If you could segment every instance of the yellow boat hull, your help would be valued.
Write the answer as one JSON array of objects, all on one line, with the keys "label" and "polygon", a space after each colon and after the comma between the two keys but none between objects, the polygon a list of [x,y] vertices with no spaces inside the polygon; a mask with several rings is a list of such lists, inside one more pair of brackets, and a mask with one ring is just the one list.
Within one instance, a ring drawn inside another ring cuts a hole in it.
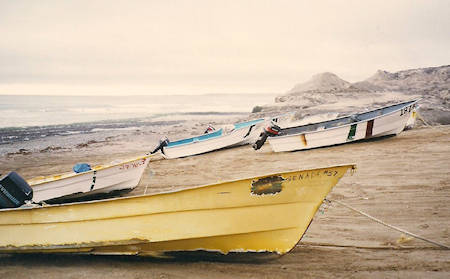
[{"label": "yellow boat hull", "polygon": [[292,249],[302,237],[323,200],[332,188],[353,164],[325,168],[268,175],[259,177],[198,187],[174,192],[89,202],[31,208],[25,208],[0,210],[0,252],[15,253],[43,252],[109,254],[135,254],[144,255],[158,252],[181,251],[214,251],[226,254],[230,252],[272,252],[283,254]]}]

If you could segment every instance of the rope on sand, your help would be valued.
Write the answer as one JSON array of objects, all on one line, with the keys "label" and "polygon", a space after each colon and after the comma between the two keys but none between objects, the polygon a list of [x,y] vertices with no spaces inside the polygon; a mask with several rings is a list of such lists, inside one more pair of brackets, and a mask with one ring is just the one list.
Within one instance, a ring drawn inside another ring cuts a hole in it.
[{"label": "rope on sand", "polygon": [[[149,179],[155,174],[153,170],[150,168],[148,172],[149,174]],[[148,184],[146,184],[144,192],[144,195],[146,195],[148,186],[150,185]]]},{"label": "rope on sand", "polygon": [[417,110],[416,114],[418,119],[420,119],[425,126],[430,128],[432,129],[436,129],[440,126],[442,125],[436,125],[434,126],[427,122],[419,112]]},{"label": "rope on sand", "polygon": [[430,127],[434,128],[433,127],[432,125],[431,125],[426,121],[425,120],[419,112],[417,110],[416,114],[418,119],[419,119],[423,122],[425,126]]},{"label": "rope on sand", "polygon": [[346,248],[366,249],[377,250],[435,250],[440,249],[440,248],[432,246],[418,246],[410,247],[394,246],[390,245],[380,246],[372,246],[350,245],[341,244],[323,243],[319,243],[304,241],[303,240],[298,244],[295,246],[312,247],[325,247]]},{"label": "rope on sand", "polygon": [[450,249],[450,246],[445,245],[440,243],[423,237],[407,231],[403,229],[397,227],[386,223],[378,219],[347,204],[343,202],[336,200],[325,199],[325,201],[338,203],[339,204],[360,214],[380,224],[395,230],[411,236],[418,239],[425,241],[445,249]]},{"label": "rope on sand", "polygon": [[152,154],[150,153],[146,153],[146,156],[152,161],[157,161],[165,159],[167,159],[165,155],[161,153],[156,153]]}]

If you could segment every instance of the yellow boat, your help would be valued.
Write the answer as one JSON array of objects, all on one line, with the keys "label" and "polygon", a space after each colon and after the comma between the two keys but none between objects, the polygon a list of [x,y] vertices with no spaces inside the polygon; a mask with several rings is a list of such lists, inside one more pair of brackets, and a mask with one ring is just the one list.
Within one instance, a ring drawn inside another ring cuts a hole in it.
[{"label": "yellow boat", "polygon": [[171,192],[97,201],[0,210],[0,253],[77,253],[102,254],[153,255],[160,252],[181,251],[213,251],[225,254],[232,252],[271,252],[279,254],[287,253],[298,243],[308,227],[317,210],[330,190],[349,169],[355,169],[355,165],[343,165],[323,168],[289,172],[203,186]]}]

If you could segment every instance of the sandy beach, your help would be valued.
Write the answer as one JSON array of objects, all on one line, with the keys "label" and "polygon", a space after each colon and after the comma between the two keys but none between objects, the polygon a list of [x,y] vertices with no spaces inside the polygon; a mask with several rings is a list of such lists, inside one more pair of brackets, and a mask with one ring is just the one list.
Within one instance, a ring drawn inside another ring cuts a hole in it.
[{"label": "sandy beach", "polygon": [[[344,202],[388,223],[433,240],[450,245],[450,162],[450,126],[445,126],[417,128],[405,131],[399,136],[298,152],[273,153],[268,144],[256,153],[249,145],[192,157],[170,160],[156,160],[150,163],[138,187],[128,195],[159,192],[288,170],[305,169],[347,163],[357,163],[358,169],[354,175],[346,174],[327,198]],[[422,241],[408,237],[374,222],[336,203],[324,204],[316,215],[309,229],[298,246],[287,255],[264,261],[247,258],[229,259],[225,257],[201,257],[197,255],[185,255],[170,259],[110,256],[0,255],[0,278],[221,278],[404,278],[448,278],[450,274],[450,252]],[[0,158],[0,174],[14,169],[26,178],[67,171],[77,162],[89,160],[91,164],[104,163],[119,158],[127,158],[143,154],[148,148],[143,148],[144,136],[121,141],[94,143],[79,149],[6,155]]]},{"label": "sandy beach", "polygon": [[[347,1],[343,0],[304,1],[206,0],[144,1],[69,0],[61,1],[18,1],[0,1],[0,177],[16,172],[36,188],[32,191],[13,174],[0,184],[1,207],[24,206],[18,210],[1,210],[0,241],[3,251],[54,251],[97,253],[89,254],[0,254],[0,279],[55,278],[61,279],[196,278],[450,278],[450,35],[450,0]],[[269,134],[279,139],[269,140],[256,152],[251,145],[235,146]],[[277,151],[311,147],[340,142],[344,144],[291,152],[274,153],[268,141],[282,143]],[[70,202],[94,201],[90,204],[46,206],[63,200],[72,194]],[[152,154],[167,144],[166,155]],[[25,199],[11,185],[25,189]],[[328,181],[335,182],[340,179],[330,192]],[[100,197],[102,191],[120,190]],[[342,168],[353,167],[342,177]],[[94,199],[124,198],[103,202]],[[206,154],[181,158],[201,151]],[[75,200],[86,193],[92,196]],[[397,136],[375,137],[393,133]]]}]

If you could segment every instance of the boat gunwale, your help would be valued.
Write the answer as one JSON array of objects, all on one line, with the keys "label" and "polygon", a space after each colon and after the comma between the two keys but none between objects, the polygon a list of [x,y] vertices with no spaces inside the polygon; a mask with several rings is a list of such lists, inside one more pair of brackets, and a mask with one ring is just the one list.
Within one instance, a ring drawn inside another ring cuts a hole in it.
[{"label": "boat gunwale", "polygon": [[258,175],[249,177],[232,180],[222,181],[215,183],[211,184],[207,184],[185,188],[176,189],[172,190],[146,194],[130,196],[122,197],[116,197],[107,199],[86,201],[80,202],[75,202],[59,204],[47,204],[43,206],[33,207],[28,207],[8,208],[0,209],[0,213],[5,212],[42,209],[56,207],[61,207],[73,205],[90,204],[112,202],[118,200],[122,200],[140,198],[151,196],[163,195],[186,191],[194,190],[200,188],[204,188],[216,186],[222,184],[237,182],[242,180],[259,179],[267,177],[272,176],[296,172],[304,172],[334,168],[345,167],[354,171],[357,169],[356,163],[347,163],[342,164],[334,165],[326,167],[320,167],[297,170],[289,170],[266,174],[262,175]]},{"label": "boat gunwale", "polygon": [[[235,123],[233,124],[235,128],[234,129],[237,130],[241,129],[255,125],[256,125],[260,123],[265,121],[267,119],[263,118],[257,118],[257,119],[241,122]],[[238,127],[236,128],[237,127],[235,126],[241,124],[248,124],[240,127]]]},{"label": "boat gunwale", "polygon": [[[163,147],[166,148],[172,148],[180,146],[189,145],[187,144],[202,142],[218,138],[225,136],[222,128],[220,128],[220,129],[209,134],[209,137],[205,137],[204,139],[199,139],[203,136],[207,136],[208,134],[205,134],[193,137],[186,138],[171,142],[168,143],[170,144],[175,144],[171,146],[168,145]],[[184,141],[186,140],[193,140],[183,143],[177,143],[180,142]],[[213,135],[216,134],[218,135]]]},{"label": "boat gunwale", "polygon": [[[403,102],[396,104],[376,109],[369,111],[356,114],[356,115],[373,112],[383,109],[403,104],[410,103],[410,104],[404,106],[390,112],[377,116],[368,119],[341,125],[339,126],[327,128],[328,129],[310,131],[300,132],[286,135],[270,137],[268,138],[269,144],[273,140],[306,134],[311,134],[323,132],[332,130],[349,126],[356,124],[360,124],[366,122],[387,116],[397,112],[402,109],[406,106],[410,105],[415,104],[421,100],[421,98],[413,100]],[[287,128],[283,128],[286,129],[297,128],[305,126],[326,123],[332,121],[338,120],[351,117],[352,115],[345,116],[325,121],[296,126]]]},{"label": "boat gunwale", "polygon": [[200,140],[196,141],[188,142],[182,144],[171,146],[164,146],[163,149],[166,150],[170,149],[174,150],[176,148],[184,147],[189,146],[194,144],[198,144],[206,142],[210,142],[214,140],[220,139],[231,136],[235,135],[235,132],[241,131],[244,128],[240,128],[240,129],[230,131],[228,134],[222,134],[218,136],[205,139],[206,140]]},{"label": "boat gunwale", "polygon": [[[125,160],[113,165],[106,165],[96,169],[94,168],[90,170],[85,172],[75,173],[76,172],[71,173],[69,172],[60,174],[56,174],[53,176],[58,176],[69,175],[67,176],[45,181],[33,183],[33,178],[32,178],[26,181],[28,182],[31,187],[38,186],[48,183],[67,179],[75,177],[92,173],[95,171],[96,172],[116,167],[122,164],[126,164],[129,163],[143,159],[148,159],[154,155],[155,154],[150,154],[152,155],[146,155],[138,157],[134,159],[129,159]],[[41,179],[45,179],[45,177]],[[147,163],[148,164],[149,160]]]}]

